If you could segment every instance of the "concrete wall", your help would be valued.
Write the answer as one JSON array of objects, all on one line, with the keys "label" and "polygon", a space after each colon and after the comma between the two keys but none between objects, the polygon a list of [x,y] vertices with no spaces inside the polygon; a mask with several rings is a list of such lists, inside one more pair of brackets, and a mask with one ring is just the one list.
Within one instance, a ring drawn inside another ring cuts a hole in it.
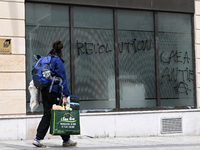
[{"label": "concrete wall", "polygon": [[12,54],[0,54],[0,115],[11,114],[26,114],[26,97],[25,88],[26,88],[25,84],[26,80],[25,73],[25,9],[24,0],[4,0],[0,2],[0,38],[7,38],[12,40]]},{"label": "concrete wall", "polygon": [[[151,111],[126,112],[104,113],[81,114],[80,120],[81,122],[81,135],[72,136],[72,138],[80,138],[88,136],[99,138],[114,137],[129,137],[152,136],[179,136],[183,135],[187,136],[192,135],[200,135],[200,114],[199,116],[200,110],[173,110]],[[36,130],[39,122],[42,116],[40,115],[33,116],[29,116],[23,115],[25,116],[3,116],[5,117],[0,116],[0,125],[1,123],[0,134],[1,132],[0,140],[7,140],[34,139],[36,134]],[[161,120],[166,118],[182,118],[182,128],[180,133],[171,133],[165,134],[161,133],[162,128],[162,124]],[[47,133],[45,139],[52,138],[61,138],[58,136],[52,136]]]}]

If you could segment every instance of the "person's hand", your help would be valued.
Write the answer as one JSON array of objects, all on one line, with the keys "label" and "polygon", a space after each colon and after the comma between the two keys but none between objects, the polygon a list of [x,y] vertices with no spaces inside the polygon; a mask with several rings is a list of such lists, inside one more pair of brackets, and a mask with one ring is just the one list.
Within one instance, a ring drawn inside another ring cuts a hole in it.
[{"label": "person's hand", "polygon": [[67,98],[65,97],[63,97],[63,104],[65,105],[67,102]]}]

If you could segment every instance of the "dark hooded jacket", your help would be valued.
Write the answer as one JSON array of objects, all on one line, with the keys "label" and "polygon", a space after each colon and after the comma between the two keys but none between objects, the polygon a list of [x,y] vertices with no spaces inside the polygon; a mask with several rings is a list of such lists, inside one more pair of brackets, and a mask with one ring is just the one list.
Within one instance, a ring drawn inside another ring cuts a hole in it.
[{"label": "dark hooded jacket", "polygon": [[[63,91],[63,95],[68,96],[72,95],[71,94],[68,88],[68,86],[66,72],[64,65],[64,61],[65,62],[62,58],[57,55],[55,56],[57,57],[53,57],[51,58],[52,72],[51,70],[52,76],[54,76],[62,78]],[[52,91],[57,93],[61,93],[61,89],[57,84],[53,85],[52,90]],[[49,90],[51,85],[50,85],[46,88]]]}]

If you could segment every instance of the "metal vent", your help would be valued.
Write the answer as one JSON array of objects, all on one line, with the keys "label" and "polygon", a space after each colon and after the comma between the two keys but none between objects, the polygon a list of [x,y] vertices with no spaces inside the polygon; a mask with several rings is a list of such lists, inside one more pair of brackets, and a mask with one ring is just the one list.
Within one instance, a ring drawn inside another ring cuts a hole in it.
[{"label": "metal vent", "polygon": [[161,133],[165,134],[168,133],[181,133],[182,131],[182,118],[165,118],[163,119],[162,120],[162,129]]}]

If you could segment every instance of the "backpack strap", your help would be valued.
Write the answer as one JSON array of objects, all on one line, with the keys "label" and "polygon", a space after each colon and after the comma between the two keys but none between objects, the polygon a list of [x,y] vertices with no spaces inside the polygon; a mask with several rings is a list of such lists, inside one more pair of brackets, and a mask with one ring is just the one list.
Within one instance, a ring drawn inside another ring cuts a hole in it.
[{"label": "backpack strap", "polygon": [[[57,58],[59,57],[54,54],[50,55],[49,56],[53,57],[57,57]],[[52,70],[52,66],[50,62],[50,70]]]}]

